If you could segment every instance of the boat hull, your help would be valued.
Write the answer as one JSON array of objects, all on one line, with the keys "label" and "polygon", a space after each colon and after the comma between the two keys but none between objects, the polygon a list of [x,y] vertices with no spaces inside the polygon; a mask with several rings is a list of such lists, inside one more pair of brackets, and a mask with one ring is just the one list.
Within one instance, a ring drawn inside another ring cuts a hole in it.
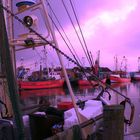
[{"label": "boat hull", "polygon": [[90,80],[92,81],[84,80],[78,80],[78,86],[91,86],[91,82],[93,86],[94,84],[96,86],[98,83],[96,81]]},{"label": "boat hull", "polygon": [[133,80],[138,81],[140,81],[140,77],[133,77]]},{"label": "boat hull", "polygon": [[[100,81],[90,80],[91,81],[87,80],[81,79],[83,80],[78,80],[78,86],[90,86],[88,87],[93,86],[97,86],[99,82]],[[106,79],[107,78],[101,80],[104,84],[106,81]]]},{"label": "boat hull", "polygon": [[19,81],[18,83],[19,89],[43,89],[52,88],[63,87],[64,81],[65,80],[49,80],[47,81]]},{"label": "boat hull", "polygon": [[[70,83],[72,87],[77,87],[78,86],[78,82],[77,79],[71,79],[73,80],[69,79]],[[64,88],[67,88],[67,83],[65,79],[64,84]]]},{"label": "boat hull", "polygon": [[112,83],[118,83],[131,82],[131,78],[124,78],[120,77],[110,76],[110,79]]},{"label": "boat hull", "polygon": [[133,77],[132,76],[132,80],[136,81],[140,81],[140,73],[135,73]]}]

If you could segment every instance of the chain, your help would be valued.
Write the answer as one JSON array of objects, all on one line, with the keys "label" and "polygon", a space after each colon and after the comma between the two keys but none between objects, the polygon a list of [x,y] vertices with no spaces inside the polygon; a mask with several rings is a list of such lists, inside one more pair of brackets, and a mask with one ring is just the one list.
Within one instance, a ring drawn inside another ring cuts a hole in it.
[{"label": "chain", "polygon": [[[33,29],[31,27],[27,27],[25,23],[22,21],[24,20],[22,20],[7,8],[0,3],[0,6],[8,13],[12,15],[10,16],[12,16],[24,26],[29,29],[29,31],[34,33],[48,44],[54,49],[62,55],[69,61],[70,61],[76,65],[80,68],[81,72],[83,72],[84,76],[85,74],[85,72],[83,67],[77,62],[71,58],[59,49],[54,45],[48,41],[42,36]],[[114,89],[109,85],[100,80],[95,74],[92,74],[92,75],[98,82],[98,84],[102,86],[105,85],[112,90],[125,98],[125,99],[130,100],[128,97],[122,94],[116,90]],[[92,84],[91,81],[90,83]]]},{"label": "chain", "polygon": [[[54,45],[48,41],[42,36],[33,29],[30,27],[26,26],[26,25],[23,20],[22,20],[7,8],[1,4],[0,5],[7,13],[8,13],[18,21],[24,26],[28,29],[29,29],[29,31],[34,33],[35,34],[48,44],[54,49],[62,55],[69,61],[70,61],[75,64],[79,69],[80,67],[81,72],[86,76],[84,68],[79,64],[74,55],[75,60],[74,60],[71,58],[66,54],[59,49]],[[91,75],[99,82],[104,83],[94,74]],[[90,84],[94,86],[91,81],[88,82],[92,83]],[[91,74],[90,71],[89,74]]]},{"label": "chain", "polygon": [[[2,5],[2,3],[0,3],[0,5],[7,13],[11,14],[12,18],[13,17],[18,21],[24,26],[29,29],[29,31],[34,33],[48,44],[54,49],[62,55],[67,59],[79,67],[84,74],[85,74],[84,72],[84,68],[77,62],[71,58],[59,49],[54,45],[48,41],[42,36],[33,29],[31,27],[27,27],[25,23],[17,16],[7,8]],[[94,74],[91,75],[95,77],[93,78],[96,78],[96,81],[97,79],[99,83],[98,84],[102,86],[103,86],[102,84],[106,85],[107,87],[111,89],[115,92],[122,96],[130,103],[132,111],[131,113],[130,120],[130,124],[133,118],[134,112],[134,106],[131,102],[130,98],[129,98],[126,96],[122,94],[116,90],[111,87],[110,86],[110,85],[104,83]]]}]

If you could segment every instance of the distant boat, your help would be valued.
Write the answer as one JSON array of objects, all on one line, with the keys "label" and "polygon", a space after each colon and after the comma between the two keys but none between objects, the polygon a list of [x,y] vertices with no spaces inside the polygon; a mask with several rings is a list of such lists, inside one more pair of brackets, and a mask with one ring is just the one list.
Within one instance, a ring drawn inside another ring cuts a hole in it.
[{"label": "distant boat", "polygon": [[137,60],[138,64],[138,71],[134,72],[131,73],[131,79],[134,81],[140,81],[140,57],[138,57],[138,62]]},{"label": "distant boat", "polygon": [[[65,125],[64,127],[62,126],[65,129],[73,127],[71,126],[76,124],[83,123],[86,119],[86,121],[91,119],[94,123],[95,122],[98,120],[95,118],[102,118],[103,105],[102,102],[107,105],[108,105],[103,98],[104,97],[100,97],[100,101],[91,100],[85,101],[84,108],[82,106],[82,109],[77,107],[73,93],[70,84],[69,86],[69,81],[67,77],[68,77],[64,67],[63,68],[65,77],[67,81],[73,105],[74,105],[74,108],[72,108],[72,111],[70,110],[63,112],[65,116],[61,119],[60,119],[59,115],[54,114],[56,115],[50,113],[51,116],[54,115],[54,117],[47,117],[50,115],[46,113],[46,110],[45,111],[46,115],[42,116],[39,114],[35,114],[31,113],[29,117],[30,117],[30,121],[32,124],[30,122],[31,133],[31,138],[34,139],[42,139],[47,138],[51,136],[55,133],[55,137],[57,132],[52,133],[52,128],[58,126],[56,125],[61,123]],[[63,86],[64,82],[64,80],[62,79],[50,79],[42,80],[42,73],[40,76],[40,80],[38,81],[20,81],[19,79],[18,83],[19,89],[39,89],[54,88]],[[91,128],[90,131],[84,131],[85,133],[84,139],[91,134],[93,134],[93,126],[89,127]],[[46,42],[48,43],[54,48],[58,51],[60,49],[56,49],[57,45],[57,42],[53,44],[56,44],[56,46],[55,46],[47,41]],[[20,135],[18,136],[22,136],[22,134],[24,134],[22,127],[21,128],[19,132]],[[33,40],[25,40],[30,44],[35,43],[31,41]],[[16,103],[16,101],[14,98],[17,96],[13,96],[13,100],[14,102],[12,103]],[[14,104],[15,109],[19,109],[15,107],[19,104],[17,103],[18,104]],[[21,126],[22,126],[22,122],[20,125],[18,125],[19,123],[17,123],[17,126]],[[16,115],[18,110],[14,110]],[[22,119],[17,117],[19,122],[19,120],[23,120]],[[56,40],[54,35],[54,41]],[[11,81],[11,85],[12,83],[14,88],[14,85]],[[47,16],[47,11],[46,13],[46,18]],[[44,133],[39,133],[42,131]],[[48,135],[49,131],[51,133]],[[38,6],[39,4],[35,5],[37,6]],[[35,10],[35,6],[33,7]],[[14,91],[14,89],[10,91]],[[50,109],[53,111],[51,107]],[[33,130],[37,130],[36,132]],[[43,2],[42,0],[40,3]],[[39,136],[40,134],[40,137],[36,137]],[[10,58],[10,57],[11,56],[7,57]],[[64,120],[63,118],[64,118],[66,119]],[[95,131],[97,129],[96,127]],[[43,8],[42,11],[44,8],[43,6]],[[29,23],[31,22],[26,22]],[[62,65],[63,67],[63,62]],[[10,81],[9,84],[10,86]],[[61,129],[60,132],[62,131]],[[80,116],[81,114],[81,118]],[[94,121],[93,119],[94,117]]]},{"label": "distant boat", "polygon": [[116,88],[121,87],[128,85],[128,83],[124,83],[126,82],[122,83],[112,83],[111,86],[112,88]]},{"label": "distant boat", "polygon": [[131,82],[131,78],[126,76],[126,75],[115,74],[111,74],[110,77],[111,83],[120,83],[127,82]]},{"label": "distant boat", "polygon": [[136,81],[140,81],[140,72],[135,72],[134,74],[133,72],[132,80]]},{"label": "distant boat", "polygon": [[125,56],[123,56],[123,58],[121,62],[120,70],[118,70],[118,60],[117,56],[114,57],[115,61],[115,69],[114,74],[113,72],[110,76],[110,79],[112,83],[118,83],[131,82],[131,78],[129,74],[128,72],[127,74],[127,60]]},{"label": "distant boat", "polygon": [[[43,89],[58,88],[63,87],[64,83],[64,79],[61,78],[60,74],[58,74],[56,70],[55,72],[53,68],[50,72],[48,71],[43,71],[42,69],[42,65],[40,65],[40,71],[36,71],[32,72],[32,74],[30,76],[26,77],[27,76],[22,76],[23,78],[22,77],[20,81],[20,77],[18,80],[18,84],[19,90],[28,90],[39,89]],[[26,75],[26,72],[25,73]]]},{"label": "distant boat", "polygon": [[97,85],[98,83],[96,81],[92,80],[89,81],[85,79],[80,79],[82,80],[78,80],[78,86],[91,86],[91,83],[93,85]]},{"label": "distant boat", "polygon": [[[78,80],[78,86],[94,86],[98,85],[98,82],[100,81],[93,80],[82,79]],[[100,80],[104,83],[106,82],[106,78]]]}]

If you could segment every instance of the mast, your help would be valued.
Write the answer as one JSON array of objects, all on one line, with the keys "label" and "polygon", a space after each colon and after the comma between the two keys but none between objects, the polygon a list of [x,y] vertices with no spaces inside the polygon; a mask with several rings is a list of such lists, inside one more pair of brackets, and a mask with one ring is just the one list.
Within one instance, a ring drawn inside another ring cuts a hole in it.
[{"label": "mast", "polygon": [[140,72],[140,57],[138,57],[138,72]]},{"label": "mast", "polygon": [[[7,106],[8,111],[8,115],[11,116],[13,115],[13,112],[10,100],[8,96],[8,90],[7,83],[5,75],[5,71],[3,67],[3,64],[0,64],[1,66],[1,70],[0,77],[1,75],[0,80],[2,84],[1,85],[1,86],[3,90],[1,92],[1,98],[5,103]],[[10,13],[9,15],[6,11],[2,11],[4,12],[5,23],[7,31],[8,37],[10,37],[11,36],[12,38],[12,29],[13,31],[12,24],[13,26],[12,22],[12,19],[10,15]],[[2,0],[3,5],[9,9],[10,11],[12,8],[12,1],[14,0]],[[15,58],[15,57],[13,49],[10,47],[10,51],[13,64],[14,66],[15,64],[14,62]],[[15,69],[14,72],[15,74]]]},{"label": "mast", "polygon": [[118,72],[118,59],[117,55],[115,56],[114,56],[115,68],[115,72]]},{"label": "mast", "polygon": [[[56,51],[61,65],[62,67],[62,68],[65,78],[67,84],[71,97],[75,110],[78,120],[79,123],[82,123],[82,120],[78,111],[78,108],[76,104],[75,98],[71,85],[66,71],[62,58],[61,53],[60,55],[59,51]],[[54,41],[56,46],[56,48],[60,48],[59,47],[55,34],[54,30],[53,30],[49,21],[49,17],[47,13],[47,9],[46,11],[47,7],[45,5],[45,0],[41,0],[42,4],[43,4],[43,8],[45,12],[45,14],[48,20],[48,25]]]},{"label": "mast", "polygon": [[[8,39],[11,40],[14,38],[14,33],[13,29],[14,31],[13,24],[13,18],[9,12],[7,15],[6,13],[7,17],[7,29]],[[15,50],[15,46],[12,46],[10,43],[10,49],[11,57],[13,65],[14,74],[16,75],[16,65]],[[2,0],[5,1],[5,5],[6,4],[8,9],[12,11],[13,11],[13,0]]]},{"label": "mast", "polygon": [[[8,36],[7,34],[5,22],[4,15],[2,7],[0,7],[0,38],[0,45],[2,62],[4,66],[6,78],[7,80],[9,90],[9,94],[13,109],[15,121],[17,128],[18,139],[23,140],[24,140],[24,130],[22,118],[21,111],[19,105],[19,101],[17,88],[17,84],[15,79],[14,68],[13,70],[13,65],[11,57],[11,54],[9,46]],[[2,0],[0,0],[0,4],[2,5]]]},{"label": "mast", "polygon": [[100,75],[99,76],[100,73],[100,50],[98,50],[97,58],[98,64],[98,78]]},{"label": "mast", "polygon": [[97,58],[98,62],[98,66],[100,66],[100,50],[98,50]]},{"label": "mast", "polygon": [[[49,31],[48,35],[51,35],[52,39],[53,37],[51,44],[48,40],[47,42],[39,33],[34,34],[36,35],[40,38],[44,40],[39,40],[42,41],[37,44],[33,38],[29,40],[25,39],[27,40],[20,40],[24,42],[16,42],[20,39],[13,40],[13,43],[12,41],[10,42],[16,45],[24,47],[22,48],[17,49],[20,50],[32,47],[39,46],[43,46],[44,44],[48,44],[52,46],[54,48],[55,48],[57,54],[61,65],[62,67],[66,82],[69,90],[74,107],[78,120],[79,123],[82,123],[84,120],[81,119],[86,119],[82,117],[78,111],[78,108],[76,104],[75,98],[70,82],[65,68],[64,65],[61,54],[59,52],[59,47],[58,43],[56,39],[55,33],[51,26],[49,17],[46,5],[45,0],[40,0],[37,4],[33,4],[33,5],[28,7],[27,10],[31,10],[32,8],[37,9],[39,9],[42,13],[43,11],[43,18],[45,22],[47,27],[48,27]],[[25,25],[30,29],[30,31],[33,31],[31,27],[33,25],[28,23],[32,23],[31,21],[33,20],[27,21],[25,23],[24,19],[28,17],[33,18],[30,16],[26,16],[23,18],[24,24]],[[17,15],[25,11],[27,9],[24,9],[24,10],[17,13],[15,14]],[[18,18],[16,19],[20,20],[18,21],[22,23],[22,21]],[[28,24],[31,26],[27,26]],[[29,35],[29,34],[30,33],[26,34]],[[84,135],[85,137],[85,132]],[[35,33],[34,31],[33,33]],[[53,45],[54,44],[56,45]]]},{"label": "mast", "polygon": [[125,56],[124,55],[121,63],[120,70],[121,71],[127,72],[125,71],[127,71],[127,60]]},{"label": "mast", "polygon": [[97,53],[97,58],[96,58],[94,66],[95,70],[95,74],[99,77],[99,65],[100,61],[99,63],[100,59],[100,49]]},{"label": "mast", "polygon": [[[82,121],[78,111],[78,107],[77,107],[73,91],[71,86],[70,83],[65,67],[63,62],[62,57],[59,52],[58,49],[59,51],[59,46],[57,41],[56,38],[54,30],[52,28],[48,13],[46,5],[46,1],[44,0],[39,0],[38,3],[31,5],[33,6],[28,7],[27,10],[31,10],[33,7],[34,11],[36,9],[38,9],[43,13],[40,15],[44,15],[41,17],[44,19],[46,26],[49,31],[48,36],[46,38],[50,36],[51,34],[52,39],[52,43],[54,43],[55,44],[56,52],[58,56],[60,63],[62,67],[66,82],[70,93],[71,97],[76,113],[79,123],[83,122]],[[30,22],[26,20],[24,22],[24,19],[27,19],[27,17],[30,17],[30,19],[33,17],[31,16],[26,16],[23,18],[24,23],[26,23],[26,26],[30,28],[33,24],[34,22],[32,23],[31,21],[33,20],[30,20]],[[25,40],[29,42],[26,43],[26,45],[29,47],[34,46],[35,44],[35,40],[31,39],[33,40]],[[24,45],[25,45],[25,42],[24,44],[15,42],[16,43],[18,43],[15,45],[20,45],[24,47],[23,50],[24,48],[26,49]],[[45,43],[46,44],[47,42],[46,41],[44,42],[40,42],[40,46],[41,46]],[[16,15],[22,13],[20,12],[24,12],[26,9],[24,9],[24,10],[17,13]],[[18,50],[20,50],[19,48]],[[28,43],[30,44],[27,44]]]}]

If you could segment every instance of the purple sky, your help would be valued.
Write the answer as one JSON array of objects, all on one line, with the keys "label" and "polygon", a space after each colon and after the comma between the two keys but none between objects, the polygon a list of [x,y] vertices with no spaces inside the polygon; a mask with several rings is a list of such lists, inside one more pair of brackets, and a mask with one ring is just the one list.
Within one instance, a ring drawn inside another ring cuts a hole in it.
[{"label": "purple sky", "polygon": [[[84,35],[89,51],[91,51],[94,58],[94,60],[97,56],[97,51],[100,50],[100,66],[106,66],[113,70],[115,69],[114,56],[117,56],[119,61],[118,68],[120,65],[124,55],[127,59],[127,67],[128,71],[133,71],[138,69],[138,60],[140,49],[139,45],[140,43],[140,20],[139,16],[140,10],[140,0],[112,0],[114,1],[106,0],[72,0],[73,3]],[[50,3],[53,9],[55,9],[56,14],[64,28],[68,36],[76,50],[80,58],[85,57],[85,56],[76,36],[73,28],[69,20],[62,4],[60,0],[51,0]],[[39,48],[37,51],[27,50],[21,52],[17,52],[17,66],[19,66],[21,62],[20,61],[21,57],[23,57],[24,61],[23,63],[28,65],[29,67],[33,67],[35,62],[40,61],[40,58],[34,55],[43,50]],[[49,52],[48,55],[48,63],[56,65],[59,63],[55,55],[53,55],[54,51],[48,47]],[[59,41],[58,42],[61,49],[71,56],[63,41],[57,33],[56,34]],[[71,6],[70,8],[69,0],[64,0],[69,11],[71,11]],[[88,63],[85,59],[85,65]],[[78,29],[76,22],[75,21],[75,25]],[[64,60],[67,65],[68,62]],[[31,54],[27,54],[28,51]],[[56,60],[56,63],[53,61]],[[68,64],[71,65],[73,64]]]}]

